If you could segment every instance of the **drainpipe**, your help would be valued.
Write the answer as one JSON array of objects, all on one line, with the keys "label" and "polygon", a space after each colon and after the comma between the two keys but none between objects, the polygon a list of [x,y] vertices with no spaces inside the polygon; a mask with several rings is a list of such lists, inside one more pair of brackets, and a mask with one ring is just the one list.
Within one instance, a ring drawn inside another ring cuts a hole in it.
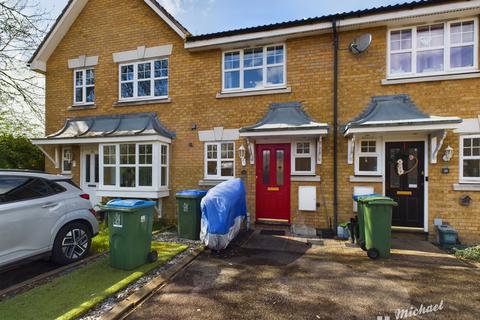
[{"label": "drainpipe", "polygon": [[335,18],[332,22],[333,38],[333,48],[334,52],[333,61],[333,140],[333,207],[333,232],[336,236],[337,232],[338,218],[338,54],[339,48],[337,26],[337,21]]}]

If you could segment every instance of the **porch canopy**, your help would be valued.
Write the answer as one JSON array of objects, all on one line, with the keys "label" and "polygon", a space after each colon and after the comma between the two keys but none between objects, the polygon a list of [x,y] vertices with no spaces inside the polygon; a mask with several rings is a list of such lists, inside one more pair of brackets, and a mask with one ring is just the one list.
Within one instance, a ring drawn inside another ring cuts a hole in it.
[{"label": "porch canopy", "polygon": [[446,129],[456,129],[463,120],[458,117],[446,117],[430,115],[420,110],[411,99],[409,95],[403,94],[397,95],[379,96],[373,97],[368,107],[355,118],[349,122],[344,127],[344,135],[350,138],[349,143],[349,159],[352,152],[355,139],[355,135],[382,135],[400,133],[423,133],[429,136],[430,142],[430,158],[432,163],[436,163],[436,158],[446,136]]},{"label": "porch canopy", "polygon": [[32,143],[38,147],[53,162],[58,166],[58,147],[55,151],[55,159],[44,150],[43,146],[53,146],[83,144],[108,143],[120,142],[151,141],[158,141],[170,144],[176,133],[167,130],[159,121],[155,112],[150,113],[138,113],[114,115],[106,115],[86,117],[80,117],[70,118],[66,120],[64,126],[58,131],[41,139],[32,139]]},{"label": "porch canopy", "polygon": [[286,136],[319,136],[328,134],[328,124],[315,122],[310,117],[303,109],[300,102],[291,102],[287,103],[275,103],[271,104],[267,113],[258,123],[251,126],[248,126],[240,129],[240,136],[247,137]]}]

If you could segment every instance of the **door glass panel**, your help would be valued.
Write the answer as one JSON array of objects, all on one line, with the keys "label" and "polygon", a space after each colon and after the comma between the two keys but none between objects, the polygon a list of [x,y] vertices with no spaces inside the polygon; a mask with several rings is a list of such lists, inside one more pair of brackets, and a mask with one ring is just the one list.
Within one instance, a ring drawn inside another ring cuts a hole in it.
[{"label": "door glass panel", "polygon": [[97,154],[95,154],[94,171],[94,182],[97,183],[99,182],[99,155]]},{"label": "door glass panel", "polygon": [[276,153],[276,177],[277,181],[276,181],[278,186],[282,186],[284,183],[284,150],[277,150]]},{"label": "door glass panel", "polygon": [[390,188],[400,188],[400,176],[398,175],[397,166],[397,161],[399,158],[400,153],[400,149],[398,148],[391,148],[390,151],[389,172],[390,170]]},{"label": "door glass panel", "polygon": [[85,157],[85,181],[86,183],[90,183],[91,177],[91,155],[89,154],[88,153]]},{"label": "door glass panel", "polygon": [[407,166],[407,170],[411,172],[408,173],[408,180],[409,188],[416,188],[416,187],[418,183],[418,149],[416,148],[409,148],[408,155]]},{"label": "door glass panel", "polygon": [[262,165],[263,183],[264,185],[268,185],[270,182],[270,150],[263,150],[263,167]]}]

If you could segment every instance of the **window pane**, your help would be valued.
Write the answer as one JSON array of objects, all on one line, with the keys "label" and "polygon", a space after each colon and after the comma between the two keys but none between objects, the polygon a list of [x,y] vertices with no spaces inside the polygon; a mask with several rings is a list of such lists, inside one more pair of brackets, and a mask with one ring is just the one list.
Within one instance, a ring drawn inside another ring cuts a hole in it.
[{"label": "window pane", "polygon": [[225,72],[225,78],[224,83],[225,89],[238,88],[240,87],[240,71],[227,71],[229,72]]},{"label": "window pane", "polygon": [[167,160],[168,154],[168,150],[167,146],[163,145],[161,147],[161,164],[163,165],[167,165],[168,161],[167,163],[168,158]]},{"label": "window pane", "polygon": [[134,97],[133,96],[133,83],[122,83],[121,86],[121,94],[122,98]]},{"label": "window pane", "polygon": [[123,144],[121,145],[120,146],[120,164],[135,164],[135,144]]},{"label": "window pane", "polygon": [[221,146],[221,158],[224,159],[233,159],[234,157],[234,147],[233,143],[222,143]]},{"label": "window pane", "polygon": [[377,170],[377,157],[359,157],[359,169],[360,171],[371,172],[376,172]]},{"label": "window pane", "polygon": [[91,155],[89,154],[88,153],[85,157],[85,182],[89,183],[91,179]]},{"label": "window pane", "polygon": [[132,81],[134,78],[134,66],[132,65],[121,66],[121,80],[124,81]]},{"label": "window pane", "polygon": [[277,84],[281,84],[284,82],[283,77],[283,66],[279,66],[275,67],[268,67],[267,70],[267,84],[272,85]]},{"label": "window pane", "polygon": [[138,96],[150,96],[151,94],[151,81],[139,81],[138,84]]},{"label": "window pane", "polygon": [[104,167],[103,170],[104,174],[103,178],[104,180],[103,184],[106,185],[116,185],[116,168],[114,167]]},{"label": "window pane", "polygon": [[152,186],[152,167],[140,167],[139,170],[139,186]]},{"label": "window pane", "polygon": [[267,64],[279,64],[283,63],[284,59],[284,55],[283,53],[284,51],[283,46],[277,46],[275,47],[268,47],[267,50]]},{"label": "window pane", "polygon": [[284,183],[284,150],[277,150],[276,153],[276,184],[280,186],[282,186]]},{"label": "window pane", "polygon": [[391,149],[390,150],[390,160],[388,165],[390,173],[390,188],[400,188],[400,177],[398,174],[397,167],[396,163],[397,165],[398,154],[402,153],[400,148],[393,148]]},{"label": "window pane", "polygon": [[167,184],[167,167],[161,167],[161,186],[166,186]]},{"label": "window pane", "polygon": [[444,44],[444,32],[443,28],[444,28],[443,24],[436,25],[421,27],[417,27],[417,48],[427,48],[443,46]]},{"label": "window pane", "polygon": [[82,86],[83,84],[83,71],[77,71],[75,74],[75,78],[76,78],[75,82],[76,86]]},{"label": "window pane", "polygon": [[450,29],[450,40],[451,44],[456,44],[469,43],[474,41],[474,25],[473,21],[465,21],[467,22],[452,23]]},{"label": "window pane", "polygon": [[168,79],[163,79],[159,80],[155,80],[154,85],[155,86],[154,91],[155,89],[154,94],[156,96],[168,96]]},{"label": "window pane", "polygon": [[95,98],[94,89],[94,87],[87,87],[86,90],[86,102],[94,102]]},{"label": "window pane", "polygon": [[394,51],[399,50],[410,50],[412,47],[412,32],[409,28],[408,30],[404,30],[392,31],[391,33],[390,50]]},{"label": "window pane", "polygon": [[137,75],[138,79],[146,79],[151,78],[151,64],[149,63],[140,63],[142,64],[138,64],[138,70]]},{"label": "window pane", "polygon": [[295,171],[300,172],[311,172],[311,158],[309,157],[307,158],[295,158]]},{"label": "window pane", "polygon": [[361,144],[361,152],[364,153],[375,153],[376,151],[376,141],[362,141]]},{"label": "window pane", "polygon": [[412,70],[411,63],[412,65],[412,57],[411,53],[393,53],[395,54],[391,54],[390,67],[390,72],[393,74],[410,73]]},{"label": "window pane", "polygon": [[210,144],[212,145],[207,145],[207,159],[217,159],[217,145],[214,145]]},{"label": "window pane", "polygon": [[224,66],[225,70],[232,69],[236,69],[240,67],[240,53],[238,52],[232,52],[228,53],[225,53],[224,58]]},{"label": "window pane", "polygon": [[99,182],[99,155],[97,154],[95,154],[94,163],[94,182],[97,183]]},{"label": "window pane", "polygon": [[168,77],[168,60],[166,59],[162,60],[159,60],[155,61],[154,65],[155,69],[155,77]]},{"label": "window pane", "polygon": [[244,88],[251,88],[262,87],[263,81],[263,70],[261,69],[253,69],[251,70],[245,70],[244,73]]},{"label": "window pane", "polygon": [[217,161],[208,161],[207,164],[207,175],[217,175]]},{"label": "window pane", "polygon": [[234,175],[234,162],[232,161],[222,161],[221,164],[221,176],[224,177],[233,177]]},{"label": "window pane", "polygon": [[105,146],[103,147],[104,157],[104,164],[115,164],[116,162],[116,146],[110,145],[112,146]]},{"label": "window pane", "polygon": [[94,85],[95,81],[95,74],[93,69],[88,69],[90,70],[86,70],[86,85]]},{"label": "window pane", "polygon": [[262,66],[263,64],[263,48],[257,48],[253,49],[248,49],[244,51],[244,67],[246,68]]},{"label": "window pane", "polygon": [[121,167],[120,170],[120,187],[135,187],[135,167]]},{"label": "window pane", "polygon": [[455,47],[451,48],[450,53],[450,66],[453,68],[470,67],[474,65],[474,46],[472,45],[473,46]]},{"label": "window pane", "polygon": [[82,102],[83,100],[83,88],[81,87],[75,89],[75,101],[78,102]]},{"label": "window pane", "polygon": [[262,174],[263,184],[266,185],[270,184],[270,150],[263,150],[263,161],[262,170],[263,176]]},{"label": "window pane", "polygon": [[297,143],[296,146],[296,153],[299,154],[310,154],[310,143],[306,142],[302,142],[304,143]]},{"label": "window pane", "polygon": [[463,176],[466,177],[473,177],[477,178],[480,177],[480,159],[473,159],[471,160],[464,160],[463,163]]},{"label": "window pane", "polygon": [[421,51],[417,53],[417,72],[420,73],[442,71],[444,66],[444,52],[442,48],[441,50],[437,50]]},{"label": "window pane", "polygon": [[152,164],[152,145],[150,144],[146,144],[148,145],[139,145],[139,163],[142,164]]}]

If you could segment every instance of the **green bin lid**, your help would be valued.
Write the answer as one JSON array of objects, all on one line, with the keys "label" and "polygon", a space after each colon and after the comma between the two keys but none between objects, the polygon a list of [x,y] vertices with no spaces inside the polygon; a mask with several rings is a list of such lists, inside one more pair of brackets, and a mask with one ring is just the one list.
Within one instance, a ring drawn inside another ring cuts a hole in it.
[{"label": "green bin lid", "polygon": [[396,202],[392,199],[388,197],[382,196],[377,196],[373,197],[369,197],[365,199],[362,199],[362,202],[366,203],[370,205],[385,205],[398,206],[397,202]]}]

